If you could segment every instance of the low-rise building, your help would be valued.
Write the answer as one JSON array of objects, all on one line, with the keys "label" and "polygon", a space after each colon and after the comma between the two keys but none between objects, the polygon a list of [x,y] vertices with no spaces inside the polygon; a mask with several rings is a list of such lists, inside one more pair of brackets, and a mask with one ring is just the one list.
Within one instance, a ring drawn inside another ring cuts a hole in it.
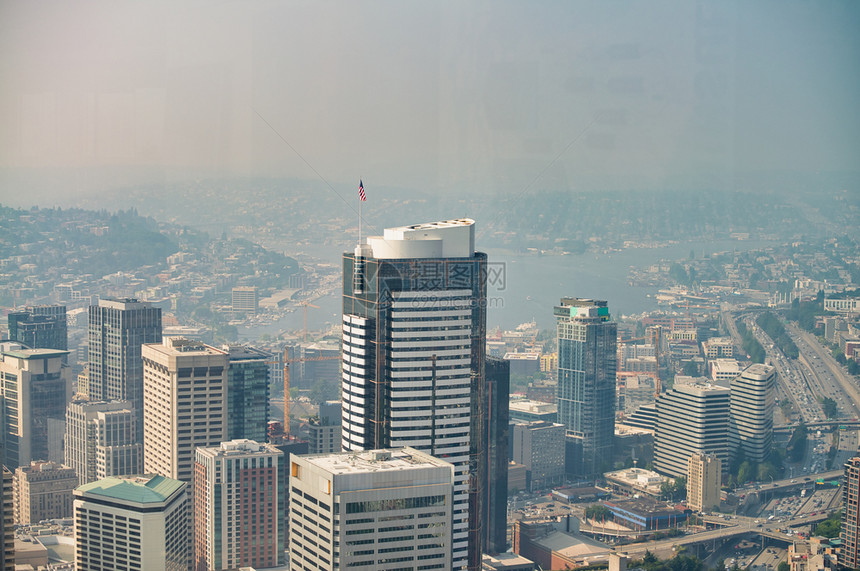
[{"label": "low-rise building", "polygon": [[14,472],[13,489],[15,523],[20,525],[36,523],[44,520],[71,517],[72,513],[73,490],[79,483],[74,469],[51,462],[34,461],[27,466],[18,467]]}]

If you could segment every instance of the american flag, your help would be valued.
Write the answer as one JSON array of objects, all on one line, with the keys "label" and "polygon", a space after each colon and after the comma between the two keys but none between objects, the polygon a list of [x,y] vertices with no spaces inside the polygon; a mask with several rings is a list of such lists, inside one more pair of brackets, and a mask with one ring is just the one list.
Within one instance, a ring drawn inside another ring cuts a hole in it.
[{"label": "american flag", "polygon": [[363,183],[360,178],[359,193],[359,197],[360,201],[366,201],[366,195],[364,190]]}]

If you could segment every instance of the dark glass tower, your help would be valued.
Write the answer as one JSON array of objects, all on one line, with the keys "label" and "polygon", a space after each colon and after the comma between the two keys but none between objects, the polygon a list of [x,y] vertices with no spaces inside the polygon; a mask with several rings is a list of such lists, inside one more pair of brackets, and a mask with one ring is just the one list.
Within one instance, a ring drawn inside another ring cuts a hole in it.
[{"label": "dark glass tower", "polygon": [[38,348],[53,349],[66,351],[68,343],[66,305],[51,305],[30,307],[23,311],[9,313],[7,317],[10,340],[25,344],[31,348]]},{"label": "dark glass tower", "polygon": [[229,361],[227,398],[228,406],[228,440],[241,439],[248,439],[263,443],[267,441],[269,369],[267,361],[272,355],[254,348],[243,346],[230,346],[225,348],[228,352]]},{"label": "dark glass tower", "polygon": [[611,468],[615,415],[617,326],[611,319],[606,301],[575,298],[562,298],[554,313],[557,319],[558,359],[558,387],[557,391],[558,421],[566,427],[566,435],[576,446],[570,447],[582,452],[579,462],[566,462],[568,472],[575,476],[591,478]]},{"label": "dark glass tower", "polygon": [[485,484],[483,490],[484,552],[494,554],[507,552],[507,509],[509,417],[510,383],[510,363],[502,358],[487,357],[485,374],[486,380],[484,399],[484,415],[483,447],[486,452],[486,475],[479,478]]},{"label": "dark glass tower", "polygon": [[455,464],[456,487],[453,510],[452,569],[481,568],[482,526],[479,468],[485,451],[481,445],[486,325],[486,254],[474,251],[474,220],[464,219],[386,229],[383,237],[370,237],[352,253],[344,254],[343,307],[342,444],[345,451],[410,446]]},{"label": "dark glass tower", "polygon": [[142,443],[143,431],[143,362],[141,356],[141,345],[151,343],[162,343],[162,324],[161,309],[135,299],[117,299],[107,298],[99,301],[98,306],[89,306],[88,321],[88,345],[89,385],[88,396],[91,401],[127,400],[131,402],[136,414],[139,439]]}]

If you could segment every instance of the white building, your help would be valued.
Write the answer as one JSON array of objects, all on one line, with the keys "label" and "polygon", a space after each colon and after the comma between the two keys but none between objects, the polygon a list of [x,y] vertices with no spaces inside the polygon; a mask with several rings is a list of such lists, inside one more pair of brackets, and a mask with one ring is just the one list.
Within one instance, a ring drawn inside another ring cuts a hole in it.
[{"label": "white building", "polygon": [[77,571],[131,570],[138,571],[187,571],[189,567],[186,483],[160,476],[109,477],[79,487],[74,491],[75,559]]},{"label": "white building", "polygon": [[130,401],[93,402],[76,401],[69,403],[66,414],[65,464],[74,469],[77,475],[79,485],[113,476],[138,474],[142,472],[142,444],[137,441],[137,416]]},{"label": "white building", "polygon": [[776,382],[776,372],[773,366],[761,364],[753,364],[731,382],[731,422],[730,437],[733,450],[743,450],[745,457],[753,462],[763,462],[767,460],[772,448],[773,430],[774,397]]},{"label": "white building", "polygon": [[688,462],[687,475],[687,506],[691,509],[699,512],[719,507],[720,503],[721,475],[722,470],[720,460],[714,456],[697,453],[691,455]]},{"label": "white building", "polygon": [[324,455],[291,457],[290,496],[290,560],[292,569],[327,571],[334,568],[363,568],[375,570],[414,569],[452,569],[452,512],[455,481],[455,466],[412,448],[394,449]]},{"label": "white building", "polygon": [[732,358],[734,353],[734,346],[731,337],[714,337],[702,342],[702,345],[704,356],[709,359],[724,358]]},{"label": "white building", "polygon": [[715,382],[722,382],[730,381],[739,375],[741,371],[738,361],[734,359],[724,358],[709,360],[709,364],[711,375],[711,380]]}]

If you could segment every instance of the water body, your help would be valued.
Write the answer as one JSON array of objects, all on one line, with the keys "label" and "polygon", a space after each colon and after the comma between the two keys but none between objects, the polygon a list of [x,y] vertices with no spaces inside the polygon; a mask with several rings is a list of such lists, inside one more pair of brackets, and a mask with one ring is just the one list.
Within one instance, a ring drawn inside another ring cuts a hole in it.
[{"label": "water body", "polygon": [[[657,248],[630,249],[610,254],[589,254],[562,256],[516,255],[509,252],[486,249],[491,265],[488,292],[488,326],[511,330],[517,325],[534,319],[542,330],[555,327],[553,308],[563,296],[594,298],[608,300],[612,316],[636,314],[657,309],[655,295],[658,288],[628,285],[628,274],[631,266],[643,268],[662,260],[686,260],[692,249],[698,259],[704,254],[735,250],[744,251],[772,245],[772,242],[723,240],[688,242]],[[338,292],[313,301],[320,308],[308,308],[308,326],[310,330],[320,330],[341,321],[341,300]],[[243,340],[253,341],[265,333],[274,337],[282,331],[301,331],[304,311],[299,309],[270,324],[239,328],[239,335]],[[334,263],[340,263],[340,252],[335,257],[327,253]]]}]

